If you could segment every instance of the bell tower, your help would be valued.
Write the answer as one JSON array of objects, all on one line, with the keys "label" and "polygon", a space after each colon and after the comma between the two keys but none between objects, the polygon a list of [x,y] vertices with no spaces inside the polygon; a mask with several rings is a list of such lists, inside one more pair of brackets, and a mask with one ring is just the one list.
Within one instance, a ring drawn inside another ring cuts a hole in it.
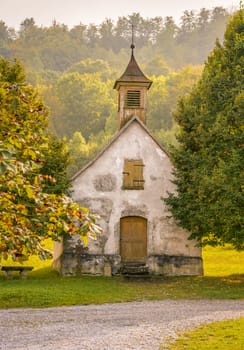
[{"label": "bell tower", "polygon": [[152,83],[143,73],[139,67],[134,56],[134,51],[135,47],[133,37],[133,25],[132,28],[132,36],[131,53],[131,57],[127,67],[125,71],[121,77],[115,81],[114,87],[118,92],[118,124],[120,129],[134,116],[138,117],[142,122],[146,124],[146,107],[147,91],[150,87]]}]

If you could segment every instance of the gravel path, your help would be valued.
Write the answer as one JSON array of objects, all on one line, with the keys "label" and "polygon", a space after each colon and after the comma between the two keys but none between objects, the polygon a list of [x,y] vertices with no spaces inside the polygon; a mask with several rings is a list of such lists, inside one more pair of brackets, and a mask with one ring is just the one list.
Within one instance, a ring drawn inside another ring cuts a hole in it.
[{"label": "gravel path", "polygon": [[58,349],[67,350],[157,350],[160,343],[164,343],[165,339],[169,337],[175,338],[177,332],[194,327],[202,323],[212,322],[216,320],[244,317],[244,300],[165,300],[161,301],[150,301],[84,306],[62,307],[43,309],[9,309],[0,311],[0,350],[37,350],[41,349],[50,350]]}]

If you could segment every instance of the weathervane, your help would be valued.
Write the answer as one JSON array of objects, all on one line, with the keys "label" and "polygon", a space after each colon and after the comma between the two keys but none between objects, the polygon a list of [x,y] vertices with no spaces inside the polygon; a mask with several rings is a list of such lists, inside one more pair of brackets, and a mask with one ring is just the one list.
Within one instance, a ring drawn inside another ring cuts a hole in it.
[{"label": "weathervane", "polygon": [[131,46],[132,52],[133,54],[133,49],[135,48],[134,41],[134,26],[133,21],[131,25],[132,35],[132,41]]}]

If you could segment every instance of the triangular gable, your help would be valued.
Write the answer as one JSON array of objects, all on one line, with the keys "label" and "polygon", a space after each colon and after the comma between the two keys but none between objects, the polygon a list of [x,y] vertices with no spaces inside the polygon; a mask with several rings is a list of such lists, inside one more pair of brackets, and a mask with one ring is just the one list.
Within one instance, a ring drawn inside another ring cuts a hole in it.
[{"label": "triangular gable", "polygon": [[116,133],[105,147],[89,162],[76,173],[71,179],[72,181],[74,180],[83,172],[99,159],[106,151],[122,134],[126,132],[126,130],[130,127],[132,123],[138,123],[144,130],[148,135],[157,145],[167,156],[169,156],[167,152],[152,135],[148,129],[145,125],[139,118],[135,116],[130,120]]}]

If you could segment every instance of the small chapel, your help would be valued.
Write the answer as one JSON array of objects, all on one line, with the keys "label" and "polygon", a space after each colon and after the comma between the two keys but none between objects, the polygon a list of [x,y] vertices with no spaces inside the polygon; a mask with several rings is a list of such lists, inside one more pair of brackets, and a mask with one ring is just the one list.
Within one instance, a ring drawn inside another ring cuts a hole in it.
[{"label": "small chapel", "polygon": [[72,177],[72,196],[74,201],[89,208],[91,212],[99,215],[98,225],[102,228],[103,232],[94,240],[89,241],[88,247],[84,247],[79,235],[64,241],[61,248],[56,249],[54,263],[62,275],[80,275],[84,274],[99,275],[137,274],[178,276],[203,275],[201,251],[197,241],[188,239],[190,232],[178,227],[163,200],[167,193],[175,190],[172,181],[172,165],[168,154],[151,134],[146,125],[147,93],[153,83],[144,75],[135,58],[134,51],[135,47],[132,42],[130,62],[121,77],[115,81],[114,87],[118,94],[118,131],[105,148],[92,160]]}]

